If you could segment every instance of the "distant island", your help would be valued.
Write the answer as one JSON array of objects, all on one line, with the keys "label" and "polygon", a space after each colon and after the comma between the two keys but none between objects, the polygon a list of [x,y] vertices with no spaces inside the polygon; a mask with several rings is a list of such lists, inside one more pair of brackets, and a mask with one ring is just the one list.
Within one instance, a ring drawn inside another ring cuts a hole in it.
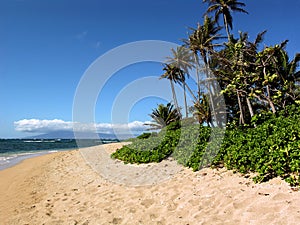
[{"label": "distant island", "polygon": [[[27,138],[30,139],[94,139],[94,135],[91,134],[93,133],[87,132],[76,132],[76,138],[73,131],[53,131],[48,133],[32,136],[26,137],[27,140]],[[97,133],[98,137],[103,140],[107,140],[107,139],[111,140],[116,139],[123,140],[134,137],[138,136],[138,134],[117,134],[119,135],[102,133]]]}]

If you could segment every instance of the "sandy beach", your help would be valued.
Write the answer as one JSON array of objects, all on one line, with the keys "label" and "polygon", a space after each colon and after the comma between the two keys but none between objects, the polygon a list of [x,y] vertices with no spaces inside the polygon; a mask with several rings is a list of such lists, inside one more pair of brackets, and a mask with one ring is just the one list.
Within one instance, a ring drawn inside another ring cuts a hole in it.
[{"label": "sandy beach", "polygon": [[[263,184],[254,184],[251,179],[224,169],[204,169],[198,172],[193,172],[189,169],[176,165],[177,170],[167,179],[148,185],[132,185],[124,183],[116,183],[101,175],[93,165],[88,164],[80,151],[75,150],[67,152],[60,152],[29,159],[13,167],[0,172],[0,224],[31,224],[86,224],[190,224],[300,224],[300,192],[294,190],[282,180],[277,178]],[[152,176],[160,178],[163,167],[174,166],[174,162],[162,162],[151,169]],[[105,145],[106,152],[111,152],[122,145],[118,143]],[[90,151],[100,151],[98,146],[89,148]],[[146,167],[144,165],[136,166],[134,167]],[[122,165],[120,161],[115,165]]]}]

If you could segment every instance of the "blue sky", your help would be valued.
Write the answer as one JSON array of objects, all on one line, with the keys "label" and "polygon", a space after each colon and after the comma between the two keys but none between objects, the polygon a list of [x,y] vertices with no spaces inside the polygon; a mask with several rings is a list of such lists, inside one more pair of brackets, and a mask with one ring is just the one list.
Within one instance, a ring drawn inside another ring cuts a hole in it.
[{"label": "blue sky", "polygon": [[[64,127],[68,130],[72,117],[72,109],[75,92],[81,78],[92,63],[99,57],[111,49],[130,42],[145,40],[160,40],[181,44],[180,39],[187,37],[188,27],[196,27],[197,22],[202,22],[202,16],[208,6],[200,0],[142,0],[109,0],[75,0],[71,1],[63,0],[0,0],[0,138],[33,136],[23,131],[38,132]],[[290,40],[287,49],[291,56],[300,51],[300,26],[296,16],[300,10],[300,0],[262,0],[258,1],[244,0],[249,15],[234,13],[234,33],[240,30],[249,32],[250,39],[254,39],[257,33],[266,29],[268,30],[264,41],[264,45],[273,45],[286,39]],[[95,121],[104,132],[111,122],[111,116],[112,104],[118,94],[125,86],[138,79],[149,76],[157,76],[162,74],[161,63],[148,62],[130,66],[123,69],[111,77],[99,95],[95,108]],[[166,101],[157,97],[149,96],[134,105],[128,115],[128,122],[140,121],[141,123],[150,119],[148,115],[157,104]],[[141,126],[138,122],[131,126]],[[137,88],[137,92],[142,91]]]}]

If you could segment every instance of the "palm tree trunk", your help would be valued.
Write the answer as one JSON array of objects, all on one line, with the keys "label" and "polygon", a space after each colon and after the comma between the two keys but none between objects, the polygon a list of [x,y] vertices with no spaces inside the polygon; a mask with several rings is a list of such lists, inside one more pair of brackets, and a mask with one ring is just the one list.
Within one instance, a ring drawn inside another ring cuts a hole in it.
[{"label": "palm tree trunk", "polygon": [[186,89],[186,83],[183,84],[184,97],[185,111],[185,117],[188,118],[188,108],[187,104]]},{"label": "palm tree trunk", "polygon": [[174,100],[174,104],[179,113],[181,118],[182,118],[182,116],[178,103],[175,90],[174,84],[172,80],[170,80],[171,87],[173,99]]},{"label": "palm tree trunk", "polygon": [[[208,82],[206,83],[208,83],[208,87],[209,97],[213,115],[214,115],[214,118],[217,124],[218,124],[217,117],[215,109],[215,103],[214,105],[213,95],[211,89],[212,87],[214,90],[212,83],[209,82],[211,81],[210,78],[211,78],[209,72],[209,59],[208,61],[205,55],[205,71],[207,78],[209,78]],[[211,124],[213,127],[213,120],[211,120]]]},{"label": "palm tree trunk", "polygon": [[229,43],[231,38],[230,37],[230,32],[229,31],[227,19],[225,15],[223,14],[224,23],[226,31],[228,37],[228,41]]},{"label": "palm tree trunk", "polygon": [[[276,112],[276,110],[274,105],[271,99],[271,95],[269,86],[268,83],[266,87],[267,93],[267,100],[270,106],[273,113],[274,115]],[[263,70],[264,76],[267,77],[266,69],[266,65],[263,61],[263,68],[264,66]]]},{"label": "palm tree trunk", "polygon": [[[252,107],[251,102],[248,96],[246,98],[247,103],[251,118],[254,116],[253,108]],[[254,124],[254,127],[256,127],[256,124]]]},{"label": "palm tree trunk", "polygon": [[188,90],[189,92],[192,96],[194,100],[194,101],[198,102],[199,101],[195,95],[194,94],[190,87],[187,85],[185,81],[183,81],[183,83]]},{"label": "palm tree trunk", "polygon": [[240,118],[239,122],[240,124],[244,124],[244,119],[242,106],[240,97],[239,92],[240,91],[237,91],[237,95],[239,108],[240,112]]},{"label": "palm tree trunk", "polygon": [[252,106],[249,98],[247,96],[246,99],[247,103],[251,118],[255,115],[254,114]]},{"label": "palm tree trunk", "polygon": [[269,85],[268,84],[266,88],[267,88],[268,99],[267,97],[270,106],[273,114],[277,113],[276,112],[276,109],[273,102],[272,103],[271,97]]},{"label": "palm tree trunk", "polygon": [[[216,113],[215,106],[212,93],[211,92],[210,87],[208,87],[209,93],[210,105],[212,109],[212,111],[211,109],[213,116],[214,114],[214,119],[216,123],[217,124],[218,124],[217,117]],[[213,125],[211,126],[215,126],[213,124],[213,119],[211,123]]]},{"label": "palm tree trunk", "polygon": [[196,53],[194,53],[194,58],[196,66],[196,76],[197,82],[198,94],[199,99],[200,97],[200,91],[201,93],[200,84],[199,69],[199,63],[198,58]]}]

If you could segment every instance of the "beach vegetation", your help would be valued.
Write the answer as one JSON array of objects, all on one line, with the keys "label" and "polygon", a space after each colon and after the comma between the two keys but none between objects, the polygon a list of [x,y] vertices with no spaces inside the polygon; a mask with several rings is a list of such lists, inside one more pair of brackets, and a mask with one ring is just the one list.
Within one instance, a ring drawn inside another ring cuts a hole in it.
[{"label": "beach vegetation", "polygon": [[152,121],[153,122],[144,124],[150,126],[149,130],[156,130],[164,128],[164,127],[169,125],[174,122],[179,121],[180,121],[181,117],[181,115],[178,109],[174,107],[171,103],[167,103],[167,105],[161,104],[159,104],[157,108],[153,109],[151,114],[149,115],[152,119]]},{"label": "beach vegetation", "polygon": [[[179,83],[184,80],[184,71],[182,70],[178,67],[173,64],[168,64],[166,63],[163,68],[164,73],[160,76],[160,79],[164,79],[162,78],[169,79],[171,88],[173,99],[174,104],[177,111],[177,114],[179,114],[180,119],[182,118],[181,111],[179,107],[176,93],[175,88],[175,84]],[[171,102],[170,105],[171,107]]]},{"label": "beach vegetation", "polygon": [[[247,14],[244,3],[233,0],[204,0],[208,5],[207,13],[203,17],[203,22],[198,24],[197,28],[190,28],[188,38],[183,40],[182,46],[171,50],[172,55],[163,66],[164,73],[159,78],[169,79],[173,98],[174,107],[170,102],[166,105],[160,105],[149,114],[154,121],[150,124],[150,129],[158,129],[157,135],[144,134],[141,138],[134,139],[132,144],[123,147],[112,154],[113,158],[120,159],[127,163],[141,163],[158,162],[171,156],[181,164],[191,168],[196,171],[204,167],[221,165],[244,174],[251,172],[258,174],[253,178],[257,182],[266,181],[278,176],[285,180],[292,185],[300,185],[300,130],[299,126],[300,116],[300,73],[299,69],[300,53],[291,58],[286,50],[288,40],[272,45],[261,45],[268,31],[259,32],[254,40],[249,40],[247,32],[240,31],[236,38],[232,32],[233,26],[232,12],[239,12]],[[179,85],[184,89],[185,109],[185,118],[182,117],[175,90],[175,85]],[[188,106],[186,99],[187,92],[192,100],[192,105]],[[196,81],[190,81],[190,74],[195,71],[196,75]],[[224,110],[220,105],[221,96],[227,105]],[[224,28],[219,25],[221,15],[223,19]],[[223,42],[225,33],[228,41]],[[210,15],[214,12],[214,20]]]},{"label": "beach vegetation", "polygon": [[[188,49],[183,46],[180,46],[175,49],[171,49],[172,56],[168,57],[167,58],[167,63],[177,71],[178,75],[176,79],[176,83],[177,82],[182,86],[184,95],[185,116],[186,119],[188,116],[187,94],[186,96],[187,89],[193,95],[191,88],[187,85],[186,81],[186,77],[189,78],[189,70],[191,70],[194,66],[194,62],[193,57],[191,53]],[[168,76],[162,75],[161,78],[168,78]]]},{"label": "beach vegetation", "polygon": [[140,135],[136,138],[141,139],[146,139],[150,137],[151,135],[151,133],[144,133]]},{"label": "beach vegetation", "polygon": [[225,137],[221,148],[215,160],[215,164],[223,162],[228,169],[233,169],[242,173],[254,172],[258,174],[253,178],[257,182],[266,181],[275,177],[281,177],[292,185],[300,185],[300,127],[298,126],[300,119],[300,106],[291,105],[275,114],[271,113],[264,113],[254,116],[252,122],[258,125],[254,128],[243,128],[227,129]]},{"label": "beach vegetation", "polygon": [[[112,154],[113,158],[119,159],[127,163],[142,163],[159,162],[169,157],[176,159],[178,163],[191,168],[195,171],[199,170],[204,167],[211,166],[217,167],[221,165],[244,174],[251,172],[258,174],[254,177],[254,181],[259,182],[266,181],[278,176],[284,179],[292,185],[300,185],[300,127],[298,126],[300,118],[300,107],[293,105],[282,111],[280,111],[275,115],[271,113],[263,113],[254,117],[252,122],[257,124],[256,128],[249,127],[227,128],[224,138],[220,139],[220,144],[218,141],[218,133],[224,132],[219,128],[212,128],[205,126],[198,124],[190,124],[174,129],[174,124],[169,125],[170,129],[166,127],[156,136],[151,136],[147,139],[135,139],[132,144],[123,147]],[[217,147],[220,150],[213,155],[214,159],[206,158],[207,149]],[[212,133],[212,129],[214,134],[217,138],[210,142],[210,138]]]},{"label": "beach vegetation", "polygon": [[174,127],[178,127],[178,122],[174,122],[168,125],[170,126],[165,127],[161,130],[157,136],[151,136],[145,140],[146,139],[136,139],[129,145],[124,146],[112,154],[112,158],[118,159],[123,161],[127,163],[142,163],[159,162],[168,157],[173,153],[174,149],[178,143],[178,138],[180,135],[180,129],[174,129]]}]

